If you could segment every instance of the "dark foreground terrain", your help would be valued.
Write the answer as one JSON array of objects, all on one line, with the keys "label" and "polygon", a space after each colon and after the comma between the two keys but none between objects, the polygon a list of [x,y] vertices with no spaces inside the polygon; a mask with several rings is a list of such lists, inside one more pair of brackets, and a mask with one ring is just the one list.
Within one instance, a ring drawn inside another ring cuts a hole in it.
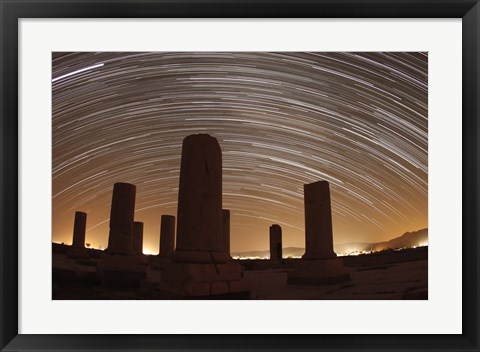
[{"label": "dark foreground terrain", "polygon": [[[377,300],[428,299],[428,246],[397,251],[389,250],[371,254],[343,257],[344,264],[350,272],[351,280],[337,284],[320,286],[312,285],[287,285],[287,275],[293,268],[297,259],[284,259],[278,263],[267,260],[238,260],[244,269],[243,277],[252,283],[251,299],[307,300],[311,299],[344,300]],[[52,299],[83,300],[93,299],[97,300],[108,299],[170,299],[156,289],[161,276],[161,270],[153,270],[150,264],[155,256],[144,256],[143,261],[147,269],[147,278],[141,282],[140,287],[119,291],[105,290],[97,276],[96,267],[102,252],[95,250],[88,250],[90,257],[86,259],[71,259],[66,256],[69,246],[54,244],[52,259],[53,264],[52,277]]]}]

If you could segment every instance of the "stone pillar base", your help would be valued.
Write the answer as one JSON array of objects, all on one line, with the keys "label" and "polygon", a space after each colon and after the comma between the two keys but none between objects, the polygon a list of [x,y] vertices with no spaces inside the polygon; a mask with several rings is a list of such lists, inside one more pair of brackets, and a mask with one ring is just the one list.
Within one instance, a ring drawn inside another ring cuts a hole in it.
[{"label": "stone pillar base", "polygon": [[166,266],[170,264],[171,262],[170,258],[166,257],[156,256],[152,258],[150,264],[150,269],[154,270],[158,270],[160,271],[164,269],[165,267]]},{"label": "stone pillar base", "polygon": [[251,285],[249,281],[242,279],[242,269],[240,265],[236,263],[222,263],[218,264],[210,263],[181,263],[173,262],[164,268],[158,289],[169,294],[174,298],[179,299],[250,299]]},{"label": "stone pillar base", "polygon": [[70,247],[67,252],[67,257],[76,259],[79,258],[89,258],[89,255],[86,248]]},{"label": "stone pillar base", "polygon": [[139,256],[127,256],[103,254],[97,266],[97,276],[102,282],[105,288],[110,289],[124,290],[137,289],[140,285],[141,280],[145,279],[147,267],[143,265]]},{"label": "stone pillar base", "polygon": [[287,283],[292,284],[319,285],[335,284],[341,282],[350,280],[350,274],[343,264],[343,259],[339,258],[333,259],[326,259],[306,260],[304,259],[297,263],[294,270],[288,274]]},{"label": "stone pillar base", "polygon": [[150,258],[147,256],[143,254],[139,254],[141,255],[137,255],[135,256],[139,258],[138,259],[141,265],[148,266],[150,265]]},{"label": "stone pillar base", "polygon": [[224,252],[206,251],[192,251],[176,250],[171,256],[171,262],[188,263],[226,263],[230,257],[229,255]]}]

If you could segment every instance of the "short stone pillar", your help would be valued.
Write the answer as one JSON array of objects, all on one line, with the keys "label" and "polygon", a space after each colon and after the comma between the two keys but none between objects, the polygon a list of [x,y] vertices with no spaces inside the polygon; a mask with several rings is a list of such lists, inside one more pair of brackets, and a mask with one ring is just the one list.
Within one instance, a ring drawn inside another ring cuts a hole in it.
[{"label": "short stone pillar", "polygon": [[75,213],[74,224],[72,245],[67,252],[67,256],[71,258],[88,258],[89,256],[87,251],[85,247],[85,240],[86,226],[87,214],[84,212],[76,211]]},{"label": "short stone pillar", "polygon": [[142,222],[136,222],[135,220],[134,224],[133,237],[133,253],[136,255],[143,255],[143,237],[144,223]]},{"label": "short stone pillar", "polygon": [[223,242],[225,253],[230,257],[231,257],[230,252],[230,211],[226,209],[222,209],[223,235]]},{"label": "short stone pillar", "polygon": [[274,260],[274,261],[283,259],[282,258],[282,228],[278,224],[274,224],[270,226],[270,260]]},{"label": "short stone pillar", "polygon": [[161,218],[160,241],[159,254],[162,258],[163,257],[169,258],[174,251],[175,241],[175,216],[167,215],[162,215]]},{"label": "short stone pillar", "polygon": [[110,229],[107,249],[104,252],[97,266],[97,275],[102,281],[105,288],[115,290],[134,290],[139,288],[141,279],[146,279],[146,267],[142,265],[141,257],[135,255],[133,248],[134,216],[136,190],[136,186],[126,183],[114,183],[110,216]]},{"label": "short stone pillar", "polygon": [[205,134],[189,135],[183,140],[179,187],[176,247],[171,257],[172,263],[166,265],[162,273],[159,290],[176,298],[248,298],[250,293],[250,284],[242,279],[241,268],[237,263],[229,262],[225,250],[223,238],[222,191],[222,153],[218,142],[215,138]]},{"label": "short stone pillar", "polygon": [[111,206],[110,219],[110,227],[108,245],[106,252],[110,254],[127,255],[133,254],[133,230],[136,190],[136,186],[128,183],[115,183],[114,186]]},{"label": "short stone pillar", "polygon": [[175,216],[167,215],[162,215],[161,218],[160,233],[159,250],[159,254],[151,259],[150,264],[150,268],[154,270],[158,270],[163,271],[163,270],[167,264],[171,263],[171,257],[174,251],[175,245]]},{"label": "short stone pillar", "polygon": [[332,219],[330,194],[329,183],[326,181],[320,181],[313,183],[304,185],[305,227],[306,244],[305,249],[305,253],[301,260],[295,267],[294,271],[290,272],[287,280],[288,284],[332,284],[344,281],[349,280],[350,276],[347,269],[343,266],[343,259],[337,257],[333,249],[333,242]]}]

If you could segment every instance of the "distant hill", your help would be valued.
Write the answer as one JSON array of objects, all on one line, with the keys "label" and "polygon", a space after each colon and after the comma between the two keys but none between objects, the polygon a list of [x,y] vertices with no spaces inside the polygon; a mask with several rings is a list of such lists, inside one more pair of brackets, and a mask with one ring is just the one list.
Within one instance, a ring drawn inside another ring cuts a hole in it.
[{"label": "distant hill", "polygon": [[404,248],[408,248],[428,245],[428,228],[420,230],[413,232],[407,232],[400,236],[390,240],[391,241],[375,243],[373,249],[376,250],[380,250],[389,248],[393,249]]},{"label": "distant hill", "polygon": [[[428,227],[414,232],[407,232],[400,236],[392,239],[388,241],[375,243],[357,242],[334,244],[334,251],[338,254],[343,254],[355,252],[367,252],[371,250],[378,251],[390,248],[390,249],[409,248],[428,245]],[[269,258],[269,250],[263,251],[233,252],[230,254],[234,257],[250,257]],[[299,257],[303,255],[306,249],[299,247],[287,247],[283,249],[283,258],[294,257]]]}]

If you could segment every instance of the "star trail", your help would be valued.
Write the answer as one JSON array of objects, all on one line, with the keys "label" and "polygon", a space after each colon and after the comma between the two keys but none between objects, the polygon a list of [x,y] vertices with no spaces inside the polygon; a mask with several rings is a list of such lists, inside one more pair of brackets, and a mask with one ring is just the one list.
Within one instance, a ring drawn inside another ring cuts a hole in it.
[{"label": "star trail", "polygon": [[158,253],[161,214],[176,215],[182,139],[190,134],[207,133],[219,140],[223,155],[223,208],[231,210],[231,251],[263,250],[268,248],[269,225],[279,223],[283,230],[283,246],[304,247],[303,184],[322,180],[330,181],[332,202],[334,242],[371,242],[389,239],[409,231],[427,227],[428,189],[428,54],[416,52],[325,53],[319,52],[111,52],[52,53],[52,241],[71,243],[75,210],[88,212],[86,240],[94,248],[106,248],[111,195],[114,182],[128,182],[137,185],[136,220],[145,222],[144,253]]}]

